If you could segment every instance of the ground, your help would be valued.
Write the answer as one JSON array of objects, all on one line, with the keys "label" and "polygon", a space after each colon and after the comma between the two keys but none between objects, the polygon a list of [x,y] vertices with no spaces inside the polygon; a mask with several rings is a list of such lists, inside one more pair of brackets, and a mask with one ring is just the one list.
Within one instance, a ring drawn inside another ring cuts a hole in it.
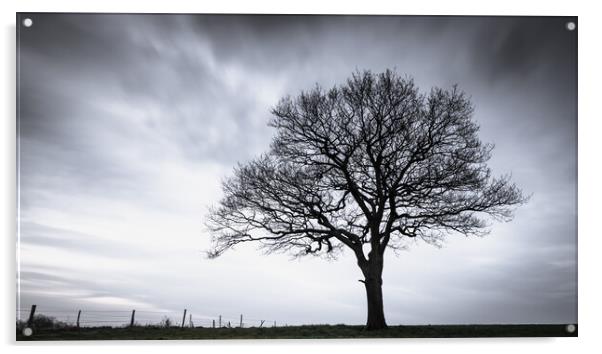
[{"label": "ground", "polygon": [[105,327],[99,328],[75,328],[36,330],[32,336],[26,337],[17,331],[17,341],[43,340],[131,340],[206,339],[316,339],[339,338],[420,338],[463,337],[577,337],[577,326],[573,333],[568,333],[566,325],[439,325],[417,326],[392,326],[385,330],[367,331],[361,326],[335,325],[305,325],[297,326],[258,328],[171,328],[148,327],[116,328]]}]

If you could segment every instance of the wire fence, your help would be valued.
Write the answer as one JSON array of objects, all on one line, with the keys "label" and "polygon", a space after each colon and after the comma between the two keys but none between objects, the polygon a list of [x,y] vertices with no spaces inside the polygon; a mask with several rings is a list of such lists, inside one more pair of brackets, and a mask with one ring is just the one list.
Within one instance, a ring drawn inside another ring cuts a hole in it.
[{"label": "wire fence", "polygon": [[41,306],[34,305],[30,307],[16,308],[16,319],[17,323],[28,327],[37,323],[44,323],[49,326],[68,327],[118,327],[141,326],[176,327],[194,328],[198,327],[211,328],[224,328],[277,327],[277,322],[273,320],[246,317],[242,314],[238,316],[207,315],[185,309],[178,311],[124,310],[66,309],[45,308]]}]

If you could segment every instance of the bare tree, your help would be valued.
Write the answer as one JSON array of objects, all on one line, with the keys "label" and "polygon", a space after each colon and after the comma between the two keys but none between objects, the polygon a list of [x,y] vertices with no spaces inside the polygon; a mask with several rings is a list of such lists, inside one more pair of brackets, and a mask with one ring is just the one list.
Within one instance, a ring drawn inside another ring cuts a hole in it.
[{"label": "bare tree", "polygon": [[233,176],[223,182],[224,196],[217,207],[211,209],[207,224],[212,234],[213,247],[209,253],[212,258],[240,243],[256,241],[269,252],[278,251],[291,252],[297,256],[312,254],[337,255],[335,251],[348,248],[353,252],[363,275],[367,298],[367,330],[387,327],[383,310],[382,283],[383,260],[386,249],[400,249],[407,239],[418,238],[437,245],[448,234],[482,235],[487,233],[488,219],[510,221],[514,207],[527,200],[506,175],[495,179],[487,165],[493,145],[481,143],[477,135],[479,127],[472,119],[473,105],[463,92],[454,87],[449,90],[435,88],[427,95],[421,94],[412,80],[388,70],[379,74],[368,72],[356,73],[344,84],[326,91],[318,87],[295,98],[286,97],[272,110],[273,116],[269,124],[277,130],[269,151],[253,161],[236,166]]}]

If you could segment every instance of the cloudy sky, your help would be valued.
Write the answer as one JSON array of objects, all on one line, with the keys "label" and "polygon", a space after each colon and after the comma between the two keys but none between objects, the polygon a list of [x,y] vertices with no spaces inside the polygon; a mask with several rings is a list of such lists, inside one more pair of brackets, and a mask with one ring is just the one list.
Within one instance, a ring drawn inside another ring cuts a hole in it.
[{"label": "cloudy sky", "polygon": [[266,150],[274,131],[266,125],[271,107],[282,97],[319,84],[326,87],[342,82],[355,70],[381,71],[387,68],[412,76],[423,91],[456,83],[472,97],[483,140],[497,145],[490,164],[497,174],[511,172],[516,183],[532,197],[509,224],[495,224],[486,238],[450,237],[441,249],[418,242],[397,257],[389,252],[383,276],[385,311],[389,324],[485,323],[569,323],[577,321],[576,180],[577,166],[576,65],[577,33],[565,27],[570,18],[538,18],[315,16],[247,16],[27,14],[34,26],[18,28],[19,102],[19,239],[18,310],[37,303],[39,311],[64,316],[78,309],[177,313],[187,307],[199,324],[221,314],[226,318],[264,319],[281,323],[333,323],[362,324],[365,320],[365,293],[359,270],[350,252],[335,262],[312,258],[292,260],[287,255],[264,255],[248,243],[212,261],[204,257],[210,240],[203,226],[207,208],[220,200],[220,180],[229,175],[237,162],[245,162]]}]

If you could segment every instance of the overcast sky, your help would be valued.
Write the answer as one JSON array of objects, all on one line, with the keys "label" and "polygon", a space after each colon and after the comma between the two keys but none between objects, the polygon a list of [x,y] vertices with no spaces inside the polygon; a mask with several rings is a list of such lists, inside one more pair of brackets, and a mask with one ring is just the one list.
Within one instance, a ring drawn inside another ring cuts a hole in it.
[{"label": "overcast sky", "polygon": [[88,310],[191,311],[198,325],[214,317],[277,320],[281,323],[365,323],[366,305],[361,273],[350,252],[335,262],[312,258],[292,260],[286,255],[264,255],[252,244],[242,245],[214,260],[204,258],[210,241],[203,225],[208,207],[220,200],[220,180],[229,175],[237,162],[246,162],[267,149],[274,131],[267,126],[269,111],[281,97],[318,84],[327,87],[343,82],[355,69],[381,71],[390,68],[413,77],[424,93],[434,86],[449,87],[455,82],[473,98],[482,140],[496,145],[490,165],[497,174],[511,172],[516,183],[532,197],[511,223],[495,224],[485,238],[450,237],[441,249],[418,242],[398,256],[388,252],[383,277],[385,309],[388,324],[487,323],[571,323],[577,321],[576,187],[577,161],[576,71],[577,33],[564,27],[571,18],[537,18],[317,16],[244,16],[31,14],[32,28],[19,27],[19,171],[20,289],[18,309],[37,304],[39,311]]}]

